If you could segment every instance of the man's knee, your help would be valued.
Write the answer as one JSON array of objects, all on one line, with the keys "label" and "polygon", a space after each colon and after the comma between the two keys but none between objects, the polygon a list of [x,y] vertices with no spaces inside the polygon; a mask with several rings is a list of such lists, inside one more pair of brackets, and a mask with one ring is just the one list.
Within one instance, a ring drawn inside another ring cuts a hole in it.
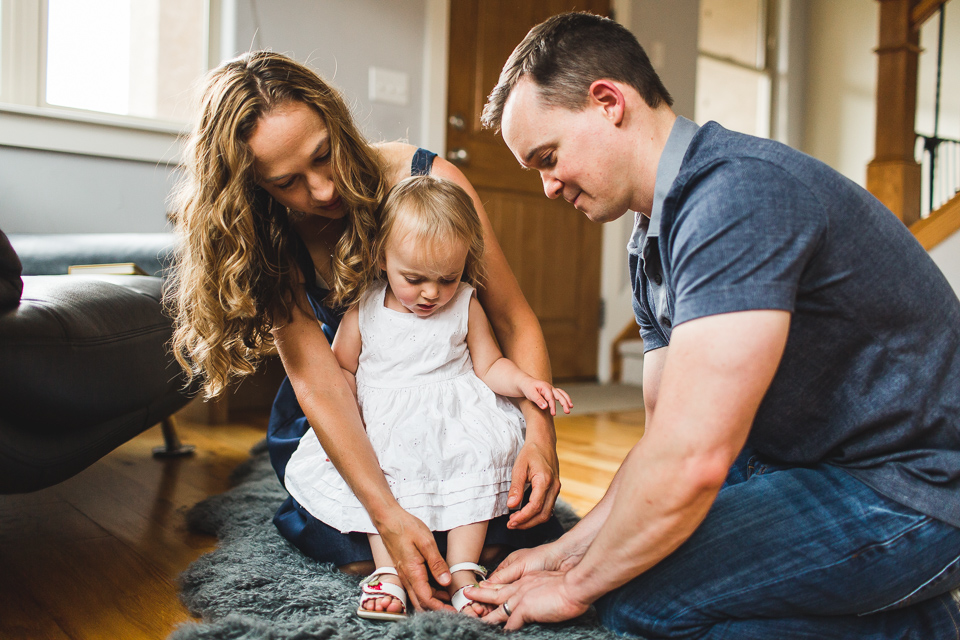
[{"label": "man's knee", "polygon": [[619,634],[636,636],[652,640],[658,638],[683,638],[690,639],[700,637],[709,630],[709,626],[669,607],[655,597],[646,597],[632,589],[630,583],[605,595],[594,603],[600,621],[603,626]]}]

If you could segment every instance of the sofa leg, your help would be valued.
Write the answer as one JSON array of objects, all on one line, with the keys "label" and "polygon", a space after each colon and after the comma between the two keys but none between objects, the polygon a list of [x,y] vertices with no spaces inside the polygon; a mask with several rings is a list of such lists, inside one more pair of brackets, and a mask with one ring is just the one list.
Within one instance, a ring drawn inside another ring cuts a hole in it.
[{"label": "sofa leg", "polygon": [[153,453],[154,457],[179,457],[191,455],[195,452],[195,445],[184,444],[181,442],[176,431],[176,422],[175,417],[171,416],[161,421],[161,426],[165,445],[153,448]]}]

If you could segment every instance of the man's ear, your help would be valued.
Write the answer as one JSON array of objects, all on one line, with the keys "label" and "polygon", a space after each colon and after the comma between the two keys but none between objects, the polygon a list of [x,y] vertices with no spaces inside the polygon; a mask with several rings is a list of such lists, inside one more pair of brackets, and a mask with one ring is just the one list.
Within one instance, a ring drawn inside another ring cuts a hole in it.
[{"label": "man's ear", "polygon": [[590,103],[602,109],[605,117],[611,120],[615,125],[619,125],[623,120],[625,108],[625,96],[616,82],[608,79],[600,79],[593,82],[590,87],[588,93]]}]

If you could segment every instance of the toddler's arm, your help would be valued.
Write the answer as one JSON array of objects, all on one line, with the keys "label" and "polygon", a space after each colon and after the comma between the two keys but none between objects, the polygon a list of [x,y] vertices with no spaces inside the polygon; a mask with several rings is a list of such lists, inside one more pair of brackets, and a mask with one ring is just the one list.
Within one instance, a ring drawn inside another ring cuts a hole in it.
[{"label": "toddler's arm", "polygon": [[568,395],[562,389],[556,388],[546,381],[536,379],[524,372],[511,361],[503,356],[494,336],[491,326],[481,305],[475,296],[471,298],[469,309],[467,343],[477,376],[497,394],[510,397],[526,398],[534,402],[542,409],[549,408],[551,415],[556,415],[556,402],[560,403],[565,413],[569,413],[572,403]]},{"label": "toddler's arm", "polygon": [[356,377],[359,357],[362,345],[358,319],[358,308],[355,304],[344,314],[332,344],[332,350],[355,397],[357,396]]}]

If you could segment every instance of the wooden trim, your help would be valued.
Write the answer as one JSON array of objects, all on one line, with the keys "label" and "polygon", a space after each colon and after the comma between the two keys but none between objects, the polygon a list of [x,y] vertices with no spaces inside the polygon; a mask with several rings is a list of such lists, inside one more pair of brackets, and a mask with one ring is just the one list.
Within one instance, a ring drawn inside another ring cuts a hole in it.
[{"label": "wooden trim", "polygon": [[919,30],[921,26],[937,12],[941,6],[945,4],[948,0],[918,0],[915,5],[911,10],[910,16],[911,28],[915,30]]},{"label": "wooden trim", "polygon": [[622,357],[619,352],[619,347],[621,343],[628,340],[640,338],[639,327],[635,320],[631,319],[622,330],[618,333],[611,346],[611,382],[620,382],[622,378]]},{"label": "wooden trim", "polygon": [[878,69],[876,102],[875,155],[867,170],[867,189],[908,226],[920,218],[920,195],[921,191],[920,166],[915,160],[915,142],[916,96],[919,44],[919,32],[911,28],[910,16],[918,0],[879,0],[880,6],[878,46],[876,50]]},{"label": "wooden trim", "polygon": [[928,251],[952,235],[960,230],[960,194],[959,193],[927,217],[912,224],[909,228],[924,248]]}]

